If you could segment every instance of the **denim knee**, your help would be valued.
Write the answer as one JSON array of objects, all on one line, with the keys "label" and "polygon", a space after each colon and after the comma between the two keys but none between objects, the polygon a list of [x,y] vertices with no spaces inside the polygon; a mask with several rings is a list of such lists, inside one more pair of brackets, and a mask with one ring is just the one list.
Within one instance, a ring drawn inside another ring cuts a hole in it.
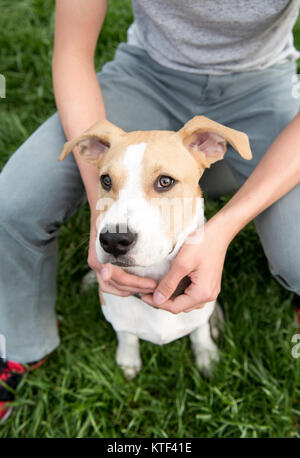
[{"label": "denim knee", "polygon": [[[11,198],[9,198],[9,189],[6,189],[7,198],[1,198],[0,203],[0,226],[6,231],[7,235],[19,240],[23,244],[33,248],[43,247],[53,240],[53,238],[57,236],[62,223],[59,218],[53,219],[50,214],[48,218],[43,218],[39,213],[37,203],[26,197],[21,192],[12,194]],[[1,192],[4,188],[0,186]]]},{"label": "denim knee", "polygon": [[275,279],[285,288],[290,291],[294,292],[300,296],[300,260],[294,259],[289,259],[283,264],[275,266],[270,265],[270,270]]}]

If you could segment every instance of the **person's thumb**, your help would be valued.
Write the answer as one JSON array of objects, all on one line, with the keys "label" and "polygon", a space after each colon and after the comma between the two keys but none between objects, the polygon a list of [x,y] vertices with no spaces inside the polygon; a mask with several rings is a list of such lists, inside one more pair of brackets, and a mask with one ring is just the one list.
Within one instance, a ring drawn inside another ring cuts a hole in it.
[{"label": "person's thumb", "polygon": [[110,264],[104,264],[101,269],[100,273],[102,280],[107,282],[108,281],[111,279],[113,271],[113,266]]},{"label": "person's thumb", "polygon": [[153,300],[156,305],[161,305],[170,298],[175,291],[182,278],[187,274],[186,269],[180,266],[176,262],[171,265],[170,271],[168,273],[161,281],[158,285],[153,295]]}]

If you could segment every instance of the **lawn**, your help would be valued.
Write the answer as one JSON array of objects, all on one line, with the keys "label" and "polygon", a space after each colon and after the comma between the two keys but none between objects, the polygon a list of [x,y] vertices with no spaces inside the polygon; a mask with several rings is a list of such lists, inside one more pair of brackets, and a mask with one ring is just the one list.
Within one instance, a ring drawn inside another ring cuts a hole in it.
[{"label": "lawn", "polygon": [[[89,270],[86,263],[89,229],[89,208],[83,207],[63,228],[59,239],[60,251],[57,310],[60,323],[61,345],[39,370],[26,375],[18,389],[15,413],[0,429],[0,437],[290,437],[300,437],[300,361],[291,357],[291,338],[296,332],[290,294],[277,284],[271,276],[253,224],[249,224],[231,244],[226,260],[220,299],[226,314],[226,329],[220,341],[221,360],[211,381],[204,380],[196,370],[187,337],[161,348],[142,341],[143,370],[135,381],[126,382],[114,361],[116,341],[112,328],[104,319],[99,305],[96,287],[85,294],[81,290],[81,278]],[[52,0],[1,0],[0,34],[0,73],[5,75],[7,82],[7,98],[0,101],[0,169],[14,151],[42,121],[55,111],[51,81],[51,60],[54,12]],[[105,61],[112,59],[117,44],[126,37],[126,30],[132,19],[130,0],[111,0],[97,52],[96,65],[98,70]],[[225,202],[225,198],[218,202],[207,202],[207,216],[213,215]],[[295,29],[296,44],[300,50],[300,22]]]}]

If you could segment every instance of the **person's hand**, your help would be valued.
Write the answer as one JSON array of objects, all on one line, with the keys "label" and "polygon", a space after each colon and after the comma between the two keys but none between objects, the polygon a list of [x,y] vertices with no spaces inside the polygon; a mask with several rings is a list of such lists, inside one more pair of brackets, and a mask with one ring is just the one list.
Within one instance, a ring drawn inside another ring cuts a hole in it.
[{"label": "person's hand", "polygon": [[[222,272],[226,253],[230,241],[219,226],[210,220],[205,224],[204,229],[197,243],[195,243],[195,237],[193,234],[193,243],[188,243],[192,240],[188,238],[181,248],[174,260],[168,273],[160,282],[153,295],[149,294],[142,296],[142,300],[150,305],[161,308],[176,314],[182,312],[188,312],[195,309],[204,307],[206,303],[215,300],[220,292]],[[184,293],[170,300],[180,281],[187,276],[190,278],[190,285],[185,289]]]},{"label": "person's hand", "polygon": [[112,294],[125,297],[134,294],[138,294],[142,295],[146,294],[153,293],[157,285],[154,280],[133,275],[127,273],[119,267],[113,266],[110,264],[101,264],[98,260],[95,246],[95,242],[97,234],[96,223],[96,218],[92,216],[91,219],[91,223],[89,247],[88,262],[89,266],[95,271],[99,285],[101,291]]}]

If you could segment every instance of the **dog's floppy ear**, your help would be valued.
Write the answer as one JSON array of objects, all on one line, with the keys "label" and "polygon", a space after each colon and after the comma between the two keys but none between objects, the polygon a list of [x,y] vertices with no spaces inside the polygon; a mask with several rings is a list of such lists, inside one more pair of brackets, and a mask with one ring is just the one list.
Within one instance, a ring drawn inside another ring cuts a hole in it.
[{"label": "dog's floppy ear", "polygon": [[109,149],[115,138],[125,133],[124,131],[113,124],[106,120],[102,120],[95,124],[81,135],[75,138],[70,141],[66,142],[58,159],[61,161],[72,151],[75,146],[79,147],[79,152],[85,160],[96,166],[99,166],[103,154]]},{"label": "dog's floppy ear", "polygon": [[244,133],[222,125],[203,116],[196,116],[184,125],[178,132],[181,135],[184,145],[204,167],[210,167],[211,164],[223,158],[227,148],[226,142],[229,142],[240,155],[245,159],[250,160],[252,157],[248,136]]}]

